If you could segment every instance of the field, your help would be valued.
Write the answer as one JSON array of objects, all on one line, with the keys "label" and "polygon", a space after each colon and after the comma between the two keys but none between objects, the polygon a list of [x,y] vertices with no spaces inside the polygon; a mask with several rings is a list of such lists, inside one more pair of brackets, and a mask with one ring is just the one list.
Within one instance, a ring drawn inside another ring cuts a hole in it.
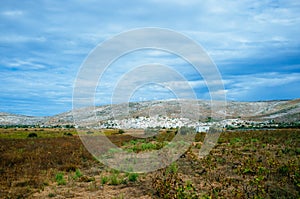
[{"label": "field", "polygon": [[[222,133],[217,144],[207,157],[199,159],[194,153],[200,148],[205,134],[197,134],[195,141],[188,151],[175,162],[167,168],[146,174],[128,173],[123,173],[109,168],[100,163],[86,150],[74,129],[27,129],[1,128],[0,133],[0,198],[300,198],[300,130],[296,129],[243,131],[239,132],[226,132]],[[149,150],[156,150],[164,146],[164,144],[174,136],[174,130],[161,131],[155,138],[139,139],[130,136],[130,132],[120,132],[111,130],[106,132],[111,141],[117,145],[129,151],[137,153]]]}]

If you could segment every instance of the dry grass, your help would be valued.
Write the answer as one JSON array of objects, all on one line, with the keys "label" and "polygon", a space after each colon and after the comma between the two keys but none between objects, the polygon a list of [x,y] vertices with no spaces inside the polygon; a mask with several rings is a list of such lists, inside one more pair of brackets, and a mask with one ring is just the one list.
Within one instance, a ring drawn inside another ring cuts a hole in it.
[{"label": "dry grass", "polygon": [[[197,145],[192,148],[175,163],[177,166],[175,171],[169,168],[146,174],[141,175],[133,182],[127,174],[119,173],[108,168],[97,162],[84,147],[77,135],[65,136],[65,132],[74,132],[70,130],[62,130],[44,129],[43,131],[32,129],[26,131],[18,129],[0,129],[0,189],[0,198],[63,198],[67,197],[116,198],[125,196],[137,198],[141,197],[148,198],[279,198],[300,198],[300,129],[286,130],[254,131],[224,133],[220,136],[218,144],[206,158],[198,159],[194,152],[200,147],[204,134],[197,135]],[[127,147],[133,137],[126,135],[112,135],[108,137],[117,145]],[[172,136],[165,132],[156,138],[157,142],[167,140]],[[64,185],[59,185],[55,178],[58,173],[63,176]],[[38,138],[26,138],[29,132],[37,132]],[[107,177],[108,183],[103,183]],[[77,174],[80,169],[82,175]],[[166,185],[175,185],[168,187],[163,187]]]}]

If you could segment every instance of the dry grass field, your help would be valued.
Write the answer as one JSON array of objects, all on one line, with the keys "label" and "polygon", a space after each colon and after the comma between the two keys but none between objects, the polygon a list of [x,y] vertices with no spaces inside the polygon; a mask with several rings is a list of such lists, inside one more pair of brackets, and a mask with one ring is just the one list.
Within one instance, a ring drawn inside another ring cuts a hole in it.
[{"label": "dry grass field", "polygon": [[[100,163],[86,150],[74,129],[24,129],[2,128],[0,132],[0,198],[300,198],[300,129],[292,129],[256,131],[226,132],[222,133],[217,144],[207,157],[200,159],[194,154],[200,146],[205,134],[197,134],[196,141],[184,155],[167,168],[146,174],[124,173],[108,168]],[[127,150],[138,153],[147,150],[155,150],[163,146],[164,142],[170,140],[174,135],[173,131],[162,132],[154,138],[137,139],[126,133],[119,135],[111,131],[108,137],[117,145]]]}]

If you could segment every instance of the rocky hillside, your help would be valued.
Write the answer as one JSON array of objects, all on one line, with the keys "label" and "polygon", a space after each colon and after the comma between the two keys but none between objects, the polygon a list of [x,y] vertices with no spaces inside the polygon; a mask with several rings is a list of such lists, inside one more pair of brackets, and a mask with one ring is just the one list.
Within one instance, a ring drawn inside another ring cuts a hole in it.
[{"label": "rocky hillside", "polygon": [[[76,119],[82,123],[91,125],[101,123],[113,119],[126,119],[140,117],[145,117],[157,115],[163,115],[172,118],[181,118],[181,103],[185,103],[184,107],[188,107],[188,104],[196,104],[188,100],[164,100],[166,101],[139,102],[129,103],[129,107],[125,104],[100,106],[93,108],[84,108],[76,111]],[[291,122],[300,121],[300,99],[294,100],[271,101],[249,102],[227,102],[226,113],[219,111],[213,114],[217,117],[224,118],[238,118],[247,120],[260,121],[273,120],[277,122]],[[34,125],[34,124],[50,126],[61,125],[69,125],[73,124],[73,112],[69,111],[58,115],[47,117],[34,117],[4,113],[0,113],[0,125]],[[197,102],[199,107],[200,121],[205,121],[209,119],[211,115],[211,101],[198,100]],[[124,108],[128,107],[128,111],[123,112]],[[194,110],[195,107],[190,106],[190,110]]]},{"label": "rocky hillside", "polygon": [[50,117],[35,117],[31,116],[19,115],[7,113],[0,112],[0,125],[33,125],[42,123],[46,121]]}]

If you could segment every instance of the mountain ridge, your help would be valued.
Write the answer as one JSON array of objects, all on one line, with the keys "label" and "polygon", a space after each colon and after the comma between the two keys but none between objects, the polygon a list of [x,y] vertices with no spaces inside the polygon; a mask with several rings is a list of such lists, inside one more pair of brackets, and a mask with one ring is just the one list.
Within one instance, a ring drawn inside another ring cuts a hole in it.
[{"label": "mountain ridge", "polygon": [[[1,112],[0,113],[0,125],[43,125],[47,126],[66,125],[73,125],[74,123],[73,111],[76,111],[76,120],[80,120],[84,123],[93,124],[104,122],[113,119],[122,119],[135,118],[140,116],[149,117],[149,113],[160,115],[166,115],[171,118],[180,118],[180,113],[181,103],[189,104],[190,100],[161,100],[157,101],[132,102],[128,103],[128,113],[121,111],[126,109],[127,104],[121,104],[107,105],[92,107],[87,107],[75,110],[65,112],[51,116],[30,116]],[[226,113],[222,112],[213,113],[217,117],[230,119],[237,118],[246,120],[261,121],[273,120],[277,122],[296,122],[300,121],[300,99],[294,99],[292,100],[277,100],[263,101],[249,102],[227,101],[226,109]],[[199,120],[204,121],[211,117],[211,101],[207,100],[193,100],[194,103],[196,101],[198,106],[200,115]]]}]

